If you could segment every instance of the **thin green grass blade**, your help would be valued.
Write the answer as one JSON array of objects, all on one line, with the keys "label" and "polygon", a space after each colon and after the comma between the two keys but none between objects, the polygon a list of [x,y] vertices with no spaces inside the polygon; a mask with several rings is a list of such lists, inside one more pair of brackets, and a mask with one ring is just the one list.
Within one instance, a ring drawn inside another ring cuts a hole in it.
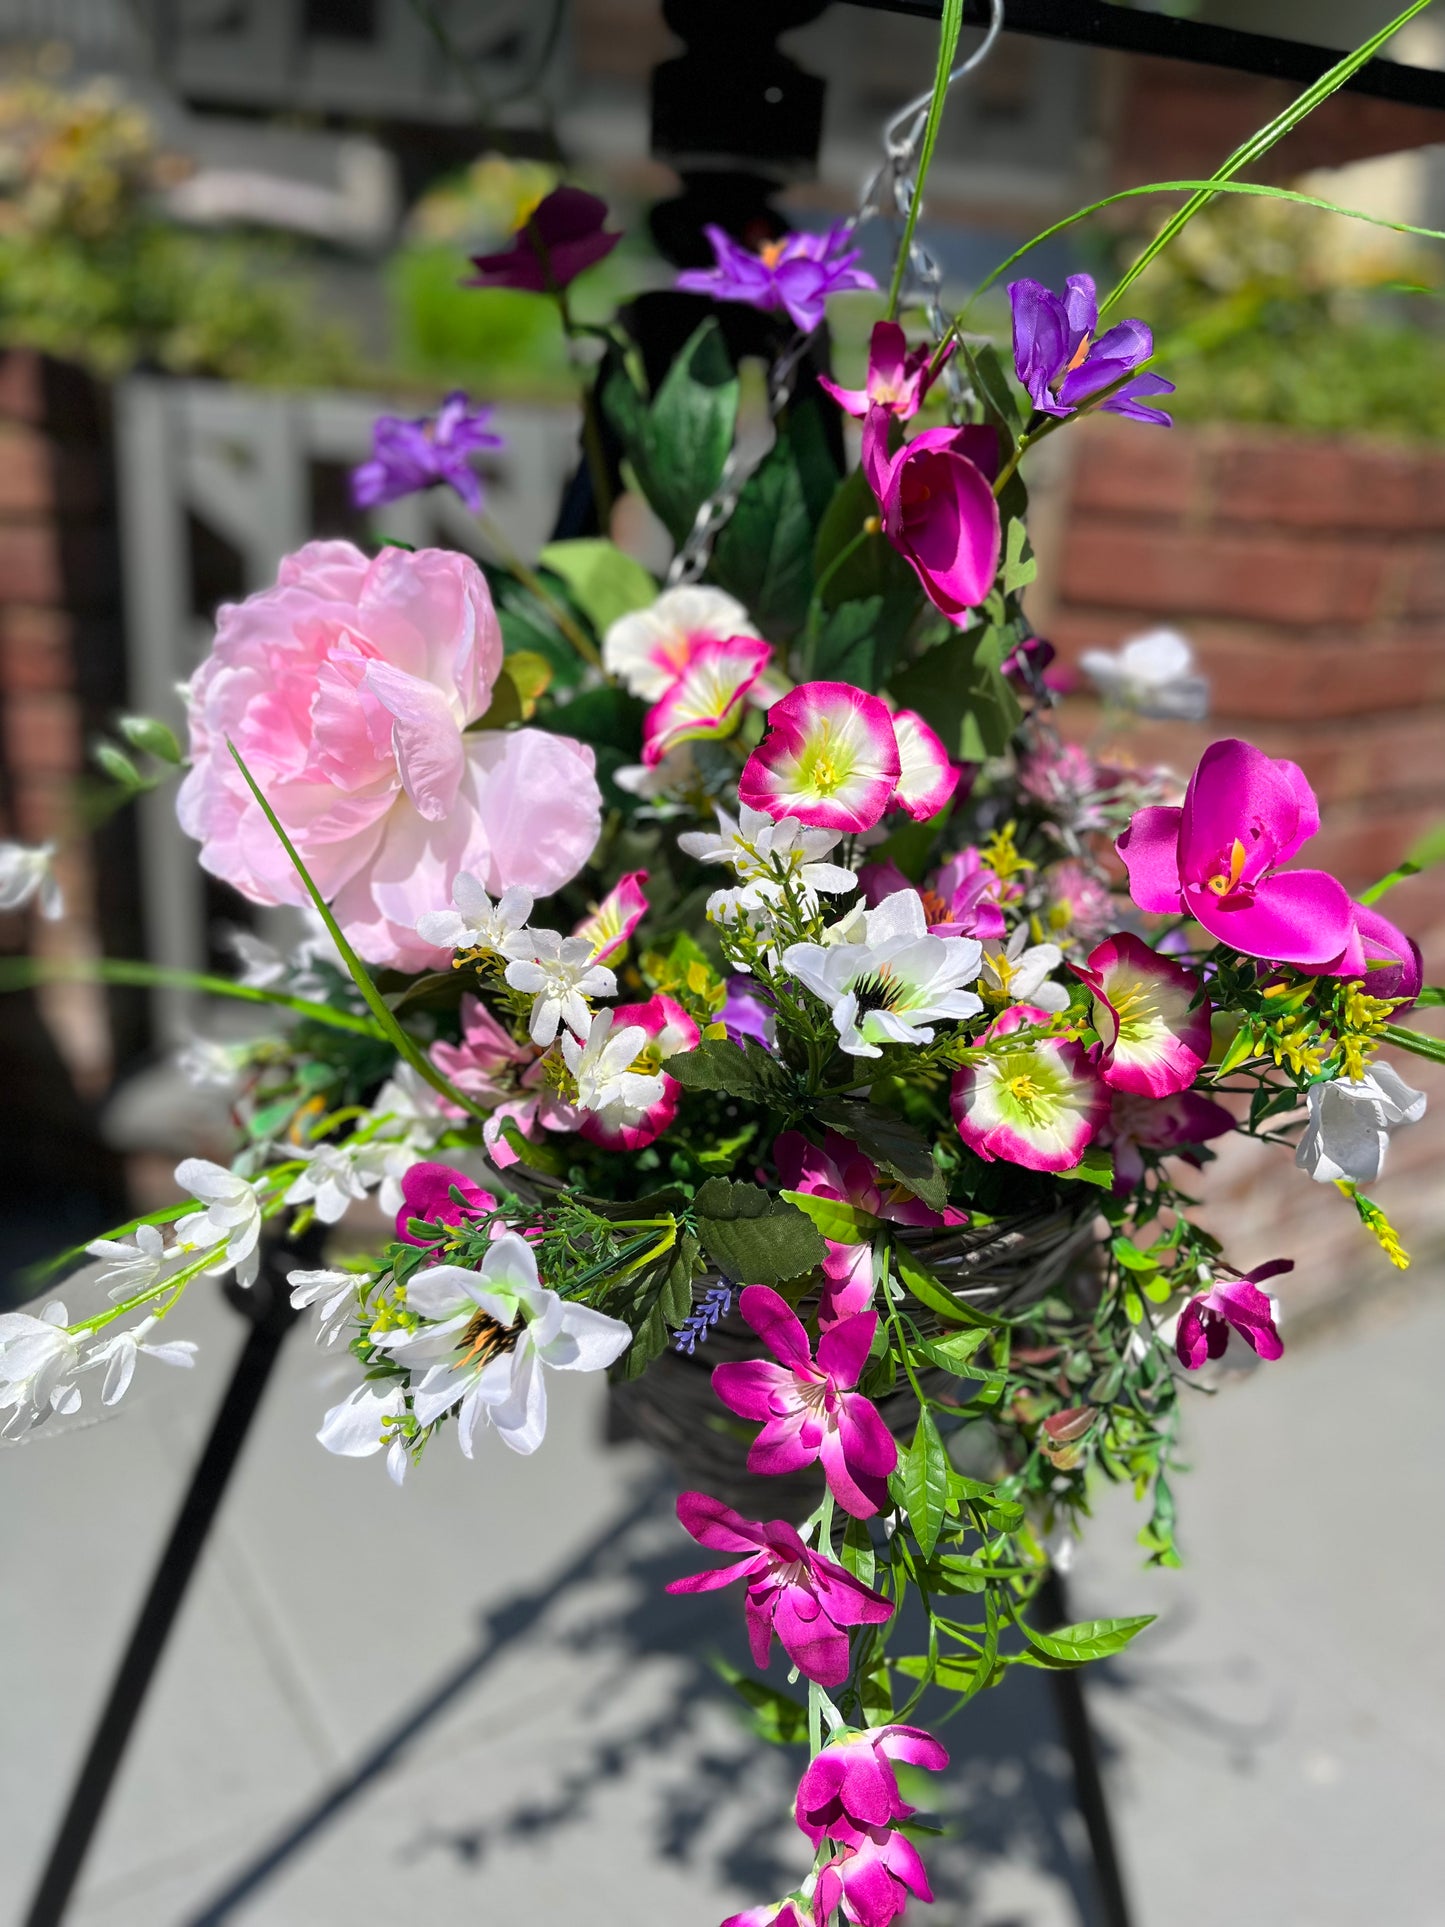
[{"label": "thin green grass blade", "polygon": [[890,320],[896,316],[909,253],[920,213],[925,185],[940,127],[963,19],[964,0],[944,0],[937,68],[919,153],[914,189],[896,259],[888,297],[887,315]]},{"label": "thin green grass blade", "polygon": [[217,976],[125,959],[59,959],[18,957],[0,959],[0,993],[33,987],[48,982],[87,981],[127,986],[194,989],[213,995],[286,1008],[315,1022],[362,1035],[377,1037],[384,1035],[372,1020],[325,1004],[260,987],[243,985]]}]

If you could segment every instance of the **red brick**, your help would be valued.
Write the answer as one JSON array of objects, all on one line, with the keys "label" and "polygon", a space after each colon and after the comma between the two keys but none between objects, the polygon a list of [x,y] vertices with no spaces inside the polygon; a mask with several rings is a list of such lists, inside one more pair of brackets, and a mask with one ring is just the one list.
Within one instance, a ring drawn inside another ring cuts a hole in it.
[{"label": "red brick", "polygon": [[0,515],[37,515],[50,512],[55,504],[56,491],[52,447],[44,436],[30,429],[15,427],[0,433]]},{"label": "red brick", "polygon": [[13,606],[0,612],[0,694],[32,690],[67,689],[74,683],[74,656],[75,624],[73,618],[59,610]]},{"label": "red brick", "polygon": [[74,697],[54,691],[12,695],[6,702],[4,715],[6,760],[12,774],[78,771],[82,764],[82,727],[79,706]]},{"label": "red brick", "polygon": [[14,525],[8,527],[0,526],[0,605],[15,602],[54,606],[63,600],[64,590],[57,529],[52,525]]},{"label": "red brick", "polygon": [[1209,459],[1211,502],[1219,520],[1298,527],[1401,532],[1445,530],[1445,460],[1427,453],[1381,444],[1235,429],[1215,433]]},{"label": "red brick", "polygon": [[1076,465],[1071,483],[1074,510],[1119,511],[1155,516],[1184,516],[1195,506],[1201,479],[1201,451],[1198,438],[1189,433],[1146,436],[1137,433],[1138,424],[1112,422],[1097,416],[1080,427]]},{"label": "red brick", "polygon": [[43,420],[46,406],[43,358],[32,350],[12,349],[0,354],[0,419],[37,423]]},{"label": "red brick", "polygon": [[1403,578],[1400,584],[1400,604],[1403,613],[1410,616],[1431,618],[1445,615],[1445,543],[1419,548],[1403,559]]},{"label": "red brick", "polygon": [[1272,534],[1170,532],[1097,514],[1075,514],[1066,539],[1059,593],[1062,600],[1096,604],[1158,618],[1182,619],[1192,614],[1241,617],[1290,625],[1366,622],[1375,609],[1386,577],[1388,553],[1381,545],[1358,541],[1304,539]]}]

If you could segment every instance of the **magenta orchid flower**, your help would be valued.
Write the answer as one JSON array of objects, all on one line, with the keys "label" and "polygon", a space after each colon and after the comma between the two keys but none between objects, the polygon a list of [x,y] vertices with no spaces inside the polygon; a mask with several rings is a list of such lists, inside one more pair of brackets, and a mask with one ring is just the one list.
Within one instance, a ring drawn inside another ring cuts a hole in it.
[{"label": "magenta orchid flower", "polygon": [[[782,1133],[774,1144],[774,1161],[782,1186],[788,1190],[843,1202],[877,1219],[918,1227],[956,1226],[967,1222],[966,1214],[952,1207],[937,1213],[900,1185],[884,1181],[876,1165],[851,1142],[829,1131],[821,1150],[796,1130]],[[818,1317],[822,1332],[871,1307],[875,1291],[871,1243],[866,1239],[852,1245],[829,1239]]]},{"label": "magenta orchid flower", "polygon": [[850,231],[839,225],[822,234],[792,233],[764,242],[756,253],[744,247],[716,225],[706,225],[703,231],[714,250],[714,268],[689,270],[677,276],[678,290],[706,295],[715,300],[745,304],[765,312],[784,312],[802,333],[811,334],[823,321],[827,297],[841,290],[876,290],[874,277],[856,265],[863,250],[850,246]]},{"label": "magenta orchid flower", "polygon": [[1106,939],[1074,970],[1093,993],[1093,1020],[1102,1045],[1096,1064],[1103,1081],[1113,1089],[1162,1099],[1192,1086],[1208,1058],[1211,1040],[1210,1005],[1198,999],[1199,979],[1189,970],[1156,952],[1135,935],[1125,932]]},{"label": "magenta orchid flower", "polygon": [[862,467],[881,508],[883,534],[916,571],[927,598],[952,622],[964,627],[969,613],[987,598],[997,573],[1001,550],[1001,521],[990,478],[997,461],[997,436],[989,426],[925,430],[891,457],[888,452],[889,410],[875,406],[868,414],[863,432]]},{"label": "magenta orchid flower", "polygon": [[704,640],[695,646],[682,673],[670,684],[644,719],[642,754],[645,766],[656,767],[670,751],[689,741],[730,736],[742,719],[745,702],[771,661],[772,645],[757,637],[737,636]]},{"label": "magenta orchid flower", "polygon": [[440,1241],[439,1237],[426,1238],[410,1230],[411,1220],[442,1226],[453,1226],[477,1219],[497,1210],[499,1203],[493,1194],[477,1185],[463,1172],[444,1163],[426,1162],[412,1165],[401,1177],[403,1204],[396,1217],[396,1238],[404,1243],[428,1247]]},{"label": "magenta orchid flower", "polygon": [[1423,959],[1419,945],[1374,908],[1356,902],[1352,907],[1353,925],[1350,942],[1344,953],[1326,967],[1327,974],[1362,979],[1367,994],[1375,998],[1398,1000],[1396,1015],[1413,1005],[1423,985]]},{"label": "magenta orchid flower", "polygon": [[955,1124],[964,1143],[985,1161],[1004,1160],[1041,1172],[1074,1169],[1108,1116],[1108,1094],[1082,1045],[1066,1038],[1043,1034],[1052,1020],[1046,1011],[1021,1003],[1004,1010],[983,1036],[980,1061],[962,1066],[953,1079],[950,1102]]},{"label": "magenta orchid flower", "polygon": [[845,1846],[860,1847],[869,1839],[869,1829],[891,1827],[910,1818],[916,1810],[902,1799],[893,1765],[896,1761],[938,1772],[948,1765],[949,1755],[943,1746],[923,1729],[907,1725],[885,1725],[847,1734],[830,1742],[810,1763],[800,1781],[795,1806],[797,1824],[816,1847],[825,1837]]},{"label": "magenta orchid flower", "polygon": [[[1037,411],[1057,417],[1068,416],[1153,355],[1153,334],[1143,322],[1129,318],[1097,337],[1098,308],[1095,284],[1090,275],[1070,275],[1062,298],[1035,280],[1024,278],[1009,284],[1016,372]],[[1099,405],[1104,410],[1166,427],[1172,425],[1170,415],[1145,404],[1144,397],[1173,393],[1175,384],[1146,370]]]},{"label": "magenta orchid flower", "polygon": [[888,710],[880,700],[847,683],[820,681],[801,685],[770,707],[768,735],[747,760],[739,784],[740,801],[779,822],[788,817],[810,827],[852,833],[872,828],[886,812],[902,771],[898,745]]},{"label": "magenta orchid flower", "polygon": [[834,1908],[841,1908],[842,1919],[858,1927],[886,1927],[906,1911],[910,1896],[931,1903],[933,1896],[921,1857],[905,1835],[884,1827],[867,1828],[861,1844],[846,1849],[821,1870],[815,1895],[819,1919],[829,1919]]},{"label": "magenta orchid flower", "polygon": [[1277,962],[1322,967],[1343,956],[1355,931],[1355,908],[1340,882],[1322,871],[1279,871],[1319,828],[1319,808],[1303,772],[1291,762],[1269,758],[1248,743],[1228,738],[1208,747],[1189,781],[1182,808],[1148,807],[1137,812],[1116,846],[1126,867],[1133,901],[1150,914],[1189,914],[1212,935],[1240,953]]},{"label": "magenta orchid flower", "polygon": [[479,453],[503,449],[506,440],[488,427],[492,412],[489,406],[474,407],[463,391],[450,393],[434,416],[411,420],[390,416],[379,417],[373,425],[373,456],[351,472],[352,501],[361,509],[384,505],[439,484],[450,486],[470,511],[479,514],[483,505],[483,488],[472,464]]},{"label": "magenta orchid flower", "polygon": [[962,766],[954,763],[936,732],[914,711],[903,709],[894,712],[891,719],[899,756],[900,772],[890,803],[917,822],[927,822],[947,805],[962,778]]},{"label": "magenta orchid flower", "polygon": [[1114,1168],[1113,1194],[1126,1196],[1145,1175],[1144,1150],[1169,1153],[1199,1167],[1204,1161],[1197,1147],[1237,1129],[1237,1119],[1223,1106],[1191,1089],[1158,1100],[1115,1089],[1109,1117],[1099,1131],[1097,1142],[1111,1152]]},{"label": "magenta orchid flower", "polygon": [[844,1683],[850,1667],[847,1627],[885,1623],[893,1614],[893,1605],[834,1561],[812,1551],[787,1521],[752,1522],[708,1495],[686,1491],[676,1500],[679,1522],[698,1543],[711,1549],[744,1554],[738,1563],[697,1573],[669,1583],[668,1593],[685,1594],[716,1590],[738,1579],[747,1582],[745,1617],[753,1660],[761,1670],[768,1666],[774,1634],[803,1675],[828,1689]]},{"label": "magenta orchid flower", "polygon": [[633,1068],[648,1073],[655,1071],[661,1082],[661,1094],[642,1106],[629,1102],[624,1091],[599,1109],[585,1111],[578,1128],[589,1141],[609,1149],[635,1151],[646,1147],[669,1128],[675,1118],[683,1087],[659,1067],[670,1056],[696,1048],[701,1036],[697,1025],[682,1006],[667,994],[659,993],[644,1003],[614,1006],[611,1011],[614,1037],[625,1028],[639,1028],[646,1036]]},{"label": "magenta orchid flower", "polygon": [[521,224],[504,250],[471,258],[475,276],[462,285],[493,289],[501,288],[539,293],[560,292],[583,272],[607,256],[622,239],[621,233],[603,231],[608,212],[605,202],[579,188],[563,185],[550,192]]},{"label": "magenta orchid flower", "polygon": [[606,964],[618,956],[648,910],[648,901],[642,889],[650,875],[646,869],[625,873],[589,915],[576,924],[571,935],[588,937],[594,944],[593,964]]},{"label": "magenta orchid flower", "polygon": [[897,1445],[871,1401],[855,1390],[877,1330],[877,1314],[867,1311],[840,1320],[820,1336],[816,1361],[805,1328],[783,1298],[769,1287],[753,1285],[740,1293],[740,1314],[773,1353],[773,1360],[747,1360],[721,1364],[713,1371],[713,1388],[724,1404],[740,1417],[763,1422],[748,1457],[748,1470],[763,1475],[791,1473],[821,1460],[826,1480],[838,1503],[854,1517],[869,1518],[885,1504],[887,1476],[897,1467]]},{"label": "magenta orchid flower", "polygon": [[918,413],[934,380],[957,345],[951,341],[938,369],[929,369],[933,351],[929,343],[908,351],[905,332],[898,323],[886,320],[875,323],[870,339],[869,359],[865,387],[855,390],[845,389],[826,374],[818,377],[819,384],[848,415],[863,420],[873,407],[880,407],[895,419],[906,421]]},{"label": "magenta orchid flower", "polygon": [[1197,1370],[1209,1359],[1219,1358],[1225,1352],[1231,1332],[1237,1333],[1262,1360],[1272,1361],[1282,1356],[1283,1346],[1277,1330],[1277,1314],[1273,1300],[1257,1288],[1264,1279],[1293,1270],[1293,1260],[1274,1260],[1234,1280],[1216,1280],[1209,1290],[1191,1299],[1179,1314],[1175,1339],[1176,1355],[1187,1370]]}]

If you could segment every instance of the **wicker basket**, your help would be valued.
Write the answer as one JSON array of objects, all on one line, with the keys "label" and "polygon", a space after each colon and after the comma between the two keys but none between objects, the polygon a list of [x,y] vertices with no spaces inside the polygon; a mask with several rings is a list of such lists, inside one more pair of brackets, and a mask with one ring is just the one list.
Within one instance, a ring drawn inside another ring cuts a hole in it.
[{"label": "wicker basket", "polygon": [[[690,1356],[670,1350],[655,1360],[638,1380],[612,1384],[611,1437],[639,1437],[665,1455],[682,1485],[707,1491],[748,1516],[801,1518],[814,1508],[823,1488],[817,1467],[804,1473],[763,1478],[748,1472],[745,1460],[756,1428],[734,1418],[720,1403],[711,1389],[711,1372],[718,1363],[759,1356],[759,1340],[734,1309]],[[1079,1209],[1060,1208],[1043,1216],[935,1231],[903,1232],[902,1238],[957,1299],[991,1312],[1015,1315],[1071,1274],[1083,1278],[1082,1256],[1095,1241],[1096,1211],[1082,1199]],[[916,1419],[916,1403],[907,1389],[879,1401],[879,1411],[894,1432],[910,1431]],[[915,1306],[916,1322],[925,1333],[937,1333],[940,1321],[925,1307]],[[940,1372],[929,1376],[940,1391],[948,1381]]]}]

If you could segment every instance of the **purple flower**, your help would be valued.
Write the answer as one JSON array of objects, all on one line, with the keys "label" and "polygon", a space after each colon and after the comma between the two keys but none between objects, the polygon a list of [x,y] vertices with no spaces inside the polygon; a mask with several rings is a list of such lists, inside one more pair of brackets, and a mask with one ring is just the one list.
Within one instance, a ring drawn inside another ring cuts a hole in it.
[{"label": "purple flower", "polygon": [[850,1733],[829,1743],[810,1763],[801,1779],[795,1802],[795,1821],[816,1847],[827,1837],[846,1846],[861,1847],[868,1837],[866,1829],[891,1827],[909,1819],[915,1811],[901,1796],[893,1765],[895,1760],[936,1772],[947,1766],[949,1757],[942,1745],[924,1730],[910,1725],[890,1724]]},{"label": "purple flower", "polygon": [[1216,1282],[1210,1290],[1188,1301],[1179,1315],[1175,1339],[1176,1353],[1187,1370],[1194,1370],[1225,1352],[1231,1331],[1236,1332],[1264,1361],[1277,1359],[1283,1354],[1272,1299],[1257,1288],[1261,1281],[1294,1268],[1292,1260],[1274,1260],[1237,1279]]},{"label": "purple flower", "polygon": [[404,1202],[396,1218],[396,1238],[409,1244],[427,1246],[439,1241],[413,1233],[409,1227],[412,1220],[449,1227],[472,1221],[496,1210],[497,1201],[494,1195],[473,1183],[464,1172],[443,1163],[426,1162],[413,1165],[402,1175],[401,1189]]},{"label": "purple flower", "polygon": [[776,1034],[776,1009],[766,989],[750,976],[732,975],[726,981],[726,1000],[717,1018],[726,1026],[728,1040],[743,1049],[746,1038],[751,1037],[766,1050],[773,1051]]},{"label": "purple flower", "polygon": [[505,439],[486,427],[492,411],[488,406],[473,407],[465,393],[457,390],[448,396],[435,416],[409,420],[388,416],[379,417],[373,427],[373,458],[352,471],[352,498],[359,508],[377,507],[439,484],[450,485],[473,513],[480,513],[483,499],[481,484],[471,464],[476,452],[503,448]]},{"label": "purple flower", "polygon": [[934,1899],[923,1864],[912,1842],[903,1834],[884,1827],[868,1827],[859,1845],[847,1848],[821,1870],[816,1893],[816,1909],[820,1919],[830,1918],[834,1908],[841,1908],[842,1919],[852,1927],[886,1927],[906,1912],[910,1895],[928,1903]]},{"label": "purple flower", "polygon": [[[1088,274],[1070,275],[1062,298],[1035,280],[1023,279],[1010,284],[1016,373],[1038,411],[1064,418],[1152,356],[1153,334],[1143,322],[1130,318],[1097,337],[1098,310],[1095,283]],[[1170,427],[1170,415],[1142,404],[1142,397],[1172,393],[1175,385],[1153,372],[1143,372],[1100,404],[1103,410]]]},{"label": "purple flower", "polygon": [[601,199],[575,187],[560,186],[543,199],[514,234],[507,249],[471,258],[477,275],[462,285],[495,289],[501,288],[540,293],[556,293],[566,288],[581,273],[607,256],[622,238],[620,233],[603,231],[609,209]]},{"label": "purple flower", "polygon": [[956,345],[951,340],[938,369],[930,371],[933,348],[928,342],[909,352],[904,331],[897,323],[885,320],[875,324],[870,339],[870,353],[864,388],[848,391],[826,375],[818,375],[819,385],[852,417],[865,419],[873,406],[880,406],[898,420],[909,420],[918,413],[934,380]]},{"label": "purple flower", "polygon": [[801,332],[810,333],[822,322],[827,296],[844,289],[876,290],[877,283],[869,273],[855,266],[862,250],[849,246],[850,233],[838,226],[824,234],[792,233],[764,243],[756,254],[741,245],[716,225],[703,229],[714,249],[716,267],[704,270],[690,270],[678,276],[677,289],[711,296],[714,300],[739,302],[767,312],[785,312]]}]

